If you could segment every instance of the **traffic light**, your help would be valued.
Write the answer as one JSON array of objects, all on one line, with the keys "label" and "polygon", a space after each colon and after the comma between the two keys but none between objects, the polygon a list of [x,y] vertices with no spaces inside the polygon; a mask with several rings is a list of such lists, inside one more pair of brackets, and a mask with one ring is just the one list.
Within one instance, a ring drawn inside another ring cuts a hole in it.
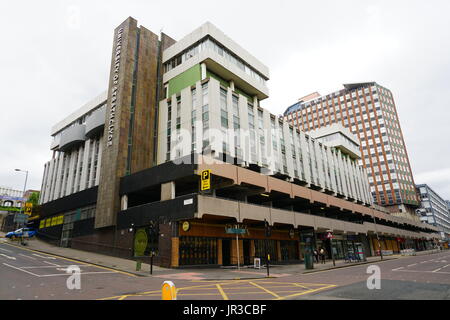
[{"label": "traffic light", "polygon": [[148,229],[149,239],[149,246],[152,253],[152,254],[156,254],[158,250],[159,230],[159,224],[155,221],[151,220],[153,221],[150,221]]}]

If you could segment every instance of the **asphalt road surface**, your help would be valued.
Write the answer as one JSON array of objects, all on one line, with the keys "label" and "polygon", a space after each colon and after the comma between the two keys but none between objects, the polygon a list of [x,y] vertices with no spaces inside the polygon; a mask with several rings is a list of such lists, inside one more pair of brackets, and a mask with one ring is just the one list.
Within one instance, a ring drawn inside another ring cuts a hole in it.
[{"label": "asphalt road surface", "polygon": [[[167,275],[140,277],[132,274],[52,255],[40,253],[20,246],[8,244],[4,239],[0,239],[0,299],[5,300],[28,299],[34,300],[51,299],[95,299],[112,300],[161,299],[161,286],[164,280],[172,280],[177,287],[177,300],[230,300],[253,299],[270,300],[299,299],[450,299],[450,251],[427,255],[410,257],[376,263],[318,272],[308,274],[286,273],[277,278],[234,280],[199,280],[192,276],[199,273],[216,272],[218,270],[203,269],[175,271],[169,270]],[[368,274],[366,268],[376,264],[380,269],[380,289],[368,290],[367,285]],[[67,283],[72,274],[67,272],[73,267],[78,267],[80,271],[80,288],[69,289]]]}]

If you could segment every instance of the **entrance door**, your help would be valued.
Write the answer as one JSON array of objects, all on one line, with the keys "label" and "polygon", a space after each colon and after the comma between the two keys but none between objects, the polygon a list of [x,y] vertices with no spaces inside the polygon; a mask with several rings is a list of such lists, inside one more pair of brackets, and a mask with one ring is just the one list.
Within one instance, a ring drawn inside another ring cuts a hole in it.
[{"label": "entrance door", "polygon": [[243,247],[244,261],[244,265],[249,265],[251,264],[250,249],[250,240],[248,239],[244,239],[243,242]]},{"label": "entrance door", "polygon": [[222,239],[222,262],[223,266],[227,266],[231,265],[231,261],[230,257],[231,253],[231,240],[229,239]]}]

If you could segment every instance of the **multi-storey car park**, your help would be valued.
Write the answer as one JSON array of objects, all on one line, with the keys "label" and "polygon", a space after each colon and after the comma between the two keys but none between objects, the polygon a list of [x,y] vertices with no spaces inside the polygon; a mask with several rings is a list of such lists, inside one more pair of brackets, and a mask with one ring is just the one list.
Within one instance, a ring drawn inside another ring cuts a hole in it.
[{"label": "multi-storey car park", "polygon": [[[141,26],[131,17],[115,29],[108,92],[96,98],[54,127],[52,131],[54,156],[45,166],[41,197],[40,235],[61,245],[124,257],[149,256],[152,251],[157,252],[156,263],[163,266],[178,267],[188,265],[232,265],[239,260],[246,264],[253,263],[253,258],[265,256],[266,244],[273,264],[303,260],[307,243],[323,246],[340,259],[349,251],[363,252],[368,256],[378,253],[377,232],[380,239],[381,249],[395,251],[408,247],[423,248],[437,238],[436,227],[391,215],[373,208],[365,169],[358,164],[361,155],[357,138],[340,125],[326,131],[309,135],[260,107],[259,102],[268,97],[267,81],[269,77],[268,68],[210,23],[206,23],[177,42],[163,33],[159,36]],[[210,190],[200,191],[200,175],[205,170],[210,170]],[[232,229],[247,230],[239,236],[229,233]],[[270,235],[266,235],[265,222],[271,226]],[[326,236],[330,230],[335,235],[332,242]]]},{"label": "multi-storey car park", "polygon": [[329,126],[338,122],[359,137],[362,156],[360,162],[367,170],[370,187],[374,203],[387,208],[392,214],[409,218],[418,221],[415,211],[419,204],[411,168],[393,96],[391,91],[375,82],[344,84],[344,89],[322,96],[316,92],[302,98],[296,103],[288,108],[284,113],[285,119],[298,128],[307,132]]}]

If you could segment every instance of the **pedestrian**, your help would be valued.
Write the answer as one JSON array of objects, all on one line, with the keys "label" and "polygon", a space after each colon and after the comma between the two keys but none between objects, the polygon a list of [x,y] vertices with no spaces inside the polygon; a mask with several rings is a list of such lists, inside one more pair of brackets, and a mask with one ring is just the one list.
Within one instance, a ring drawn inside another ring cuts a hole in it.
[{"label": "pedestrian", "polygon": [[318,249],[314,249],[314,255],[316,263],[319,263],[319,254],[317,250]]},{"label": "pedestrian", "polygon": [[319,252],[321,259],[321,263],[324,264],[325,264],[325,252],[324,248],[321,248]]}]

